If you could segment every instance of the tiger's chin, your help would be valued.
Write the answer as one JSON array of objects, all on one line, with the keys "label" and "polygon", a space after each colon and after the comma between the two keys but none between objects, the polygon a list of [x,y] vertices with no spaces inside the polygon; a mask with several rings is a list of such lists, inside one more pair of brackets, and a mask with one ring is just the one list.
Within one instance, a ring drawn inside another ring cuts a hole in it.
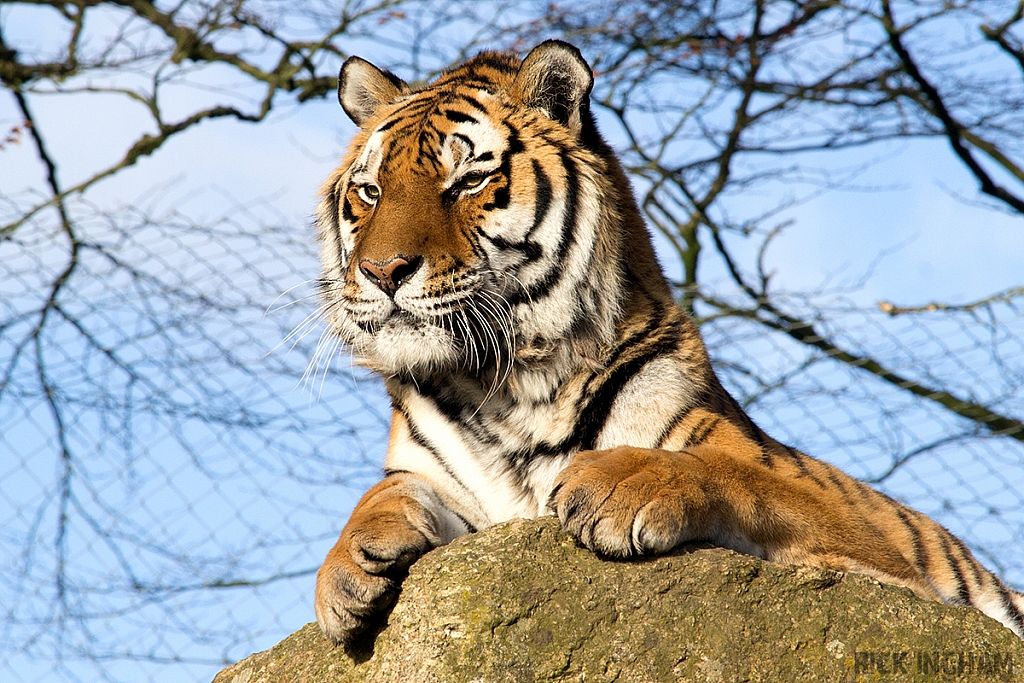
[{"label": "tiger's chin", "polygon": [[352,341],[353,348],[362,364],[385,375],[408,374],[415,375],[461,365],[465,354],[448,331],[430,324],[412,324],[404,322],[388,324],[371,334],[364,333]]}]

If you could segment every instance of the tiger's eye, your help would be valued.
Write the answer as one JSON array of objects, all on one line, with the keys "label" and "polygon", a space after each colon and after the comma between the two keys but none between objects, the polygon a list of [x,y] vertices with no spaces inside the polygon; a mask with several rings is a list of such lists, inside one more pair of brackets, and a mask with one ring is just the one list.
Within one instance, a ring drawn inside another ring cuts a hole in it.
[{"label": "tiger's eye", "polygon": [[491,176],[486,173],[473,172],[467,174],[460,179],[456,186],[459,191],[466,194],[475,194],[483,189],[491,181]]},{"label": "tiger's eye", "polygon": [[371,184],[361,185],[357,190],[357,192],[364,201],[371,204],[375,203],[379,198],[381,193],[380,188]]}]

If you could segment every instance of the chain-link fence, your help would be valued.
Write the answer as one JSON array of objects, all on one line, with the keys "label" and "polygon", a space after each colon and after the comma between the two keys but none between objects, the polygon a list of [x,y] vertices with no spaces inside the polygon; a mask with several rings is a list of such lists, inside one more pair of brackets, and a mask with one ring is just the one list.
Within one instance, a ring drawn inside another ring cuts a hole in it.
[{"label": "chain-link fence", "polygon": [[[314,376],[304,376],[318,338],[309,278],[318,274],[309,227],[265,224],[238,206],[228,219],[197,225],[179,215],[147,216],[134,209],[107,216],[78,215],[76,225],[89,236],[74,244],[40,223],[0,244],[0,524],[3,536],[3,679],[48,680],[53,671],[70,680],[202,680],[222,665],[269,644],[311,618],[312,576],[358,493],[377,475],[388,419],[377,389],[354,371],[327,372],[326,361]],[[75,271],[63,281],[60,276],[73,261]]]},{"label": "chain-link fence", "polygon": [[[0,532],[3,544],[0,676],[3,680],[206,681],[222,666],[270,644],[312,619],[313,575],[358,495],[378,476],[387,432],[387,405],[379,385],[351,366],[319,324],[313,282],[317,269],[311,228],[276,223],[258,209],[235,206],[220,220],[197,224],[174,212],[157,215],[138,209],[98,215],[85,204],[71,206],[79,232],[73,238],[39,220],[0,242]],[[705,323],[704,331],[724,379],[769,432],[872,483],[946,524],[1012,585],[1024,587],[1024,434],[997,434],[929,399],[785,333],[743,317],[720,317]],[[1013,420],[1024,416],[1024,316],[1012,299],[971,309],[884,314],[834,302],[785,301],[789,311],[811,316],[820,337],[917,385],[937,387]]]}]

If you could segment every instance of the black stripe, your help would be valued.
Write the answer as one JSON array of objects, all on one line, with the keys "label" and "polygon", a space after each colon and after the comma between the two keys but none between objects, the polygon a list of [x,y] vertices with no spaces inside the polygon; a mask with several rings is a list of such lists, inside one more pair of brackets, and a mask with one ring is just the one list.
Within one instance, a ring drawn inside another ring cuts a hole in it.
[{"label": "black stripe", "polygon": [[957,600],[954,604],[952,600],[944,600],[953,604],[966,605],[971,605],[972,601],[969,589],[966,583],[958,558],[954,556],[952,548],[946,534],[940,532],[939,536],[942,549],[944,555],[947,563],[951,569],[955,579]]},{"label": "black stripe", "polygon": [[[642,354],[623,362],[616,367],[583,408],[579,412],[579,418],[572,434],[568,440],[570,446],[585,449],[593,448],[597,438],[604,427],[614,402],[623,387],[640,372],[645,365],[655,359],[674,350],[678,342],[678,328],[673,326],[655,343],[645,350]],[[558,449],[562,452],[570,449]]]},{"label": "black stripe", "polygon": [[883,494],[883,498],[894,504],[894,511],[911,534],[914,548],[914,565],[921,576],[927,580],[930,576],[930,558],[926,547],[923,542],[919,529],[913,523],[906,511],[897,503]]},{"label": "black stripe", "polygon": [[529,475],[531,466],[540,459],[557,455],[550,449],[554,448],[548,444],[542,444],[534,447],[516,450],[506,454],[504,458],[508,465],[518,485],[524,486]]},{"label": "black stripe", "polygon": [[537,243],[526,241],[517,243],[508,241],[501,237],[489,235],[481,229],[478,229],[478,234],[499,249],[504,250],[513,250],[521,252],[527,260],[534,260],[540,258],[542,251],[541,247]]},{"label": "black stripe", "polygon": [[329,219],[331,227],[336,229],[340,227],[339,209],[342,196],[341,191],[342,182],[340,180],[332,187],[329,199]]},{"label": "black stripe", "polygon": [[458,94],[458,99],[464,102],[484,114],[489,116],[489,113],[485,106],[474,98],[467,96],[468,95]]},{"label": "black stripe", "polygon": [[549,177],[538,160],[533,159],[532,164],[535,181],[535,206],[534,217],[532,225],[526,236],[527,240],[531,238],[536,231],[544,221],[549,211],[553,195],[551,182]]},{"label": "black stripe", "polygon": [[998,592],[1001,598],[1006,612],[1009,616],[1011,620],[1017,627],[1018,632],[1024,632],[1024,614],[1021,613],[1013,602],[1008,590],[997,578],[995,581]]},{"label": "black stripe", "polygon": [[507,208],[510,202],[510,188],[514,180],[512,170],[512,159],[525,149],[517,133],[512,128],[508,126],[509,134],[506,143],[506,147],[502,153],[498,171],[506,180],[506,184],[494,191],[493,201],[483,205],[483,210],[488,211]]},{"label": "black stripe", "polygon": [[[602,385],[590,396],[589,400],[584,399],[577,406],[577,422],[572,433],[556,445],[545,441],[532,447],[507,454],[506,459],[522,482],[525,478],[531,465],[540,458],[561,456],[578,450],[592,448],[605,424],[615,399],[625,384],[630,380],[649,362],[659,356],[674,350],[678,342],[679,327],[673,324],[656,343],[651,344],[642,354],[623,362],[611,372]],[[642,338],[642,332],[628,338],[632,340]],[[627,344],[623,343],[615,352],[619,355]]]},{"label": "black stripe", "polygon": [[476,225],[470,231],[462,230],[463,234],[466,236],[472,252],[475,257],[482,263],[488,263],[488,256],[485,250],[478,240],[471,238],[474,233],[482,236],[487,237],[480,226]]},{"label": "black stripe", "polygon": [[377,128],[375,132],[380,133],[386,132],[403,120],[404,117],[393,115],[389,120],[382,124]]},{"label": "black stripe", "polygon": [[478,528],[468,520],[456,511],[446,506],[445,505],[445,509],[446,509],[457,517],[464,524],[468,531],[468,533],[476,533],[478,530]]},{"label": "black stripe", "polygon": [[348,223],[353,223],[357,220],[357,216],[353,212],[351,203],[346,193],[346,195],[341,199],[342,216]]},{"label": "black stripe", "polygon": [[446,119],[454,123],[479,123],[479,121],[474,117],[464,113],[448,109],[442,112]]},{"label": "black stripe", "polygon": [[333,236],[335,240],[339,259],[344,260],[347,253],[344,243],[340,222],[339,211],[339,207],[341,196],[341,187],[342,183],[339,181],[332,190],[329,209],[329,218],[333,232]]},{"label": "black stripe", "polygon": [[562,152],[559,156],[565,168],[566,176],[565,208],[559,242],[550,267],[542,279],[534,283],[521,292],[513,293],[509,298],[509,303],[514,305],[528,301],[536,301],[549,295],[564,273],[564,266],[568,252],[575,241],[578,213],[579,178],[575,163],[566,152]]},{"label": "black stripe", "polygon": [[770,469],[774,468],[774,458],[771,452],[767,435],[759,428],[731,394],[725,390],[717,376],[711,375],[711,381],[717,389],[716,394],[720,402],[724,398],[724,405],[720,403],[721,411],[727,418],[731,417],[735,420],[734,423],[744,434],[758,445],[760,452],[759,462],[764,466]]},{"label": "black stripe", "polygon": [[420,110],[433,108],[434,102],[432,98],[418,97],[405,101],[399,108],[392,112],[388,123],[381,125],[389,128],[396,123],[415,117],[418,114],[422,113]]},{"label": "black stripe", "polygon": [[438,386],[427,378],[423,378],[412,384],[416,389],[417,394],[432,401],[437,409],[451,422],[457,424],[464,424],[462,417],[464,405],[457,401],[452,400],[442,387]]},{"label": "black stripe", "polygon": [[481,229],[478,229],[479,234],[490,242],[497,248],[505,250],[515,250],[521,252],[528,261],[539,259],[544,254],[541,246],[530,239],[535,232],[545,219],[549,211],[552,197],[551,183],[538,160],[532,160],[535,179],[535,206],[533,224],[522,242],[511,242],[501,237],[489,235]]},{"label": "black stripe", "polygon": [[435,130],[426,126],[421,128],[417,136],[417,143],[419,151],[418,157],[421,161],[426,161],[432,166],[434,171],[440,174],[444,171],[443,167],[436,157],[435,153],[439,146],[439,133]]},{"label": "black stripe", "polygon": [[378,128],[378,132],[385,132],[394,129],[390,138],[396,137],[400,132],[413,127],[419,119],[415,112],[409,115],[397,116],[390,119]]},{"label": "black stripe", "polygon": [[[881,496],[884,498],[888,498],[888,497],[881,493],[864,484],[858,480],[854,479],[855,487],[861,499],[874,504],[876,497]],[[895,502],[890,499],[888,501],[893,505],[899,506]]]},{"label": "black stripe", "polygon": [[405,418],[410,437],[415,443],[428,451],[441,466],[445,473],[472,498],[481,509],[484,509],[475,493],[460,479],[447,461],[442,457],[440,452],[429,442],[416,426],[408,413],[396,406],[395,409],[399,411]]},{"label": "black stripe", "polygon": [[950,533],[943,526],[942,530],[946,533],[948,538],[960,551],[962,556],[968,560],[968,565],[975,583],[979,586],[984,586],[982,572],[989,577],[993,576],[982,568],[980,568],[977,561],[969,550],[960,539]]},{"label": "black stripe", "polygon": [[832,467],[826,464],[826,476],[831,483],[838,489],[844,501],[849,505],[854,505],[853,501],[848,490],[847,490],[846,485],[843,481],[842,477],[835,472]]},{"label": "black stripe", "polygon": [[800,472],[800,476],[804,476],[812,480],[818,486],[823,489],[827,489],[826,485],[813,474],[807,467],[806,462],[807,456],[799,452],[787,445],[781,445],[788,458],[796,465]]},{"label": "black stripe", "polygon": [[470,73],[458,79],[456,83],[458,87],[474,88],[487,91],[490,87],[495,85],[495,81],[484,74],[476,73]]},{"label": "black stripe", "polygon": [[709,417],[702,417],[697,423],[691,430],[684,442],[682,447],[684,448],[690,445],[690,439],[693,435],[695,431],[702,429],[707,422],[712,419]]},{"label": "black stripe", "polygon": [[[479,419],[470,419],[465,415],[476,413],[476,406],[463,403],[459,400],[460,394],[449,387],[440,385],[430,378],[420,378],[416,383],[406,384],[411,388],[415,388],[417,394],[422,398],[429,399],[448,421],[469,432],[478,442],[488,445],[495,445],[500,444],[500,438],[484,428]],[[475,327],[478,323],[470,316],[466,321]],[[477,333],[481,335],[478,328]]]},{"label": "black stripe", "polygon": [[[654,338],[657,330],[663,323],[663,314],[664,308],[660,302],[655,301],[649,318],[645,326],[620,342],[612,352],[605,363],[605,367],[611,367],[615,365],[625,352],[642,345],[646,340]],[[678,322],[673,324],[678,339]]]},{"label": "black stripe", "polygon": [[[509,74],[517,74],[519,69],[518,59],[507,53],[499,52],[493,53],[484,53],[473,58],[468,64],[472,70],[481,66],[488,67],[501,72]],[[470,71],[470,73],[475,73],[475,71]]]},{"label": "black stripe", "polygon": [[710,435],[717,427],[723,418],[716,416],[713,418],[703,418],[694,429],[686,440],[685,447],[690,447],[697,446],[705,442]]},{"label": "black stripe", "polygon": [[673,432],[685,418],[700,404],[696,401],[693,401],[676,412],[662,430],[656,443],[659,448],[664,447],[666,442]]},{"label": "black stripe", "polygon": [[509,206],[510,200],[510,194],[509,185],[505,184],[494,191],[493,198],[491,202],[486,203],[481,207],[483,211],[489,212],[495,209],[505,209]]},{"label": "black stripe", "polygon": [[705,384],[699,392],[691,399],[687,405],[683,407],[675,414],[664,428],[658,441],[657,442],[659,447],[663,446],[676,428],[695,408],[707,406],[708,398],[711,389],[711,385]]},{"label": "black stripe", "polygon": [[381,156],[380,168],[385,168],[397,157],[406,150],[405,140],[396,136],[386,141],[384,146],[382,147]]},{"label": "black stripe", "polygon": [[942,528],[946,538],[958,548],[963,558],[967,563],[975,582],[981,589],[985,591],[985,578],[994,585],[1002,600],[1004,608],[1011,619],[1017,626],[1020,631],[1024,632],[1024,615],[1013,602],[1012,597],[999,579],[980,566],[976,559],[970,551],[961,540]]}]

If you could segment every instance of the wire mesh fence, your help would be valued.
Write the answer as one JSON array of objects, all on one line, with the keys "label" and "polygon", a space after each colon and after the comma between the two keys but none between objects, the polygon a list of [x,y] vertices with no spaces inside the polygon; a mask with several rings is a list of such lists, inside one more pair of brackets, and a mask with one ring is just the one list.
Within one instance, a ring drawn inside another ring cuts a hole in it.
[{"label": "wire mesh fence", "polygon": [[[41,223],[0,244],[0,363],[0,479],[3,545],[3,658],[52,662],[55,671],[71,680],[198,680],[310,619],[311,577],[357,493],[377,474],[387,422],[379,397],[355,388],[366,380],[354,372],[311,379],[316,397],[301,383],[316,336],[298,338],[274,349],[316,306],[300,294],[294,306],[278,306],[283,291],[303,292],[317,270],[308,228],[267,224],[237,209],[231,218],[198,225],[177,214],[154,217],[130,209],[112,216],[79,216],[77,223],[89,237],[74,245]],[[53,285],[73,258],[76,269],[55,292]]]},{"label": "wire mesh fence", "polygon": [[[321,331],[312,281],[318,272],[311,228],[288,224],[256,207],[234,206],[221,219],[197,222],[180,213],[132,208],[101,214],[82,202],[71,206],[78,231],[69,235],[40,218],[0,241],[0,536],[2,544],[0,679],[18,681],[208,681],[219,668],[270,644],[312,619],[312,578],[359,493],[379,476],[388,425],[387,402],[377,382],[354,368]],[[959,535],[1013,586],[1024,588],[1024,434],[993,431],[899,385],[748,317],[713,317],[702,326],[722,377],[769,433],[839,466],[935,518]],[[1012,299],[972,309],[888,314],[843,303],[791,298],[782,304],[814,322],[818,333],[851,354],[870,359],[906,379],[987,407],[1013,421],[1024,417],[1024,315]],[[309,368],[318,350],[334,359]]]}]

